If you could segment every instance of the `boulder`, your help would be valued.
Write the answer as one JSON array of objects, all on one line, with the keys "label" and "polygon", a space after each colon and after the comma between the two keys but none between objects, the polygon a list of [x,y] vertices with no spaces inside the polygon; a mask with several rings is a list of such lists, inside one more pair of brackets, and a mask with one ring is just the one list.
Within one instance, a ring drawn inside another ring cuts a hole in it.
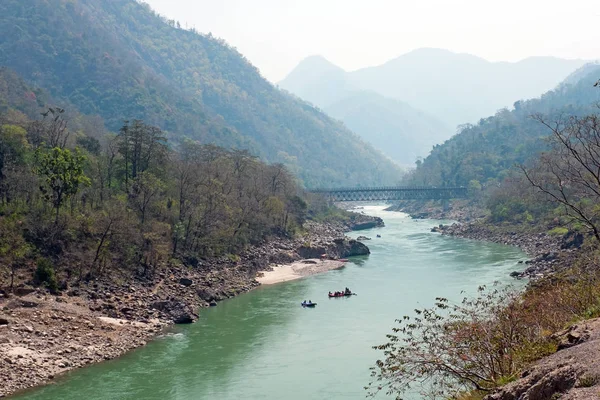
[{"label": "boulder", "polygon": [[214,300],[217,300],[217,295],[215,291],[211,289],[207,288],[201,288],[197,290],[197,294],[199,298],[207,302],[210,302]]},{"label": "boulder", "polygon": [[35,292],[36,289],[34,287],[26,285],[15,288],[12,293],[18,296],[24,296],[29,294]]},{"label": "boulder", "polygon": [[187,287],[191,286],[193,283],[193,281],[191,279],[187,278],[181,278],[179,281],[180,284]]},{"label": "boulder", "polygon": [[333,240],[336,247],[337,257],[344,258],[354,256],[367,255],[371,253],[368,247],[362,243],[356,240],[351,239],[349,240],[344,238]]},{"label": "boulder", "polygon": [[168,315],[172,320],[176,324],[186,324],[194,322],[199,316],[191,310],[190,306],[182,302],[170,300],[164,300],[162,301],[157,301],[151,304],[151,307],[160,311]]},{"label": "boulder", "polygon": [[371,240],[371,238],[364,236],[358,236],[356,240],[359,241]]},{"label": "boulder", "polygon": [[301,258],[307,259],[310,258],[320,258],[322,254],[330,254],[329,249],[321,245],[313,246],[301,245],[297,250],[297,252]]},{"label": "boulder", "polygon": [[360,214],[356,214],[352,220],[347,224],[348,229],[353,231],[370,229],[378,227],[383,227],[385,226],[384,222],[381,218],[364,215]]},{"label": "boulder", "polygon": [[585,238],[583,234],[571,231],[570,232],[566,234],[563,238],[563,240],[561,246],[562,249],[567,249],[580,248],[583,244]]}]

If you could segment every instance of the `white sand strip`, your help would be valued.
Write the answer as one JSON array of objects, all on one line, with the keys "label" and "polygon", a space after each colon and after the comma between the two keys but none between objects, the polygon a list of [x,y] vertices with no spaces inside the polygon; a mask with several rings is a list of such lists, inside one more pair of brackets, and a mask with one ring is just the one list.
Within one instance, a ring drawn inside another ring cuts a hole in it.
[{"label": "white sand strip", "polygon": [[310,259],[295,262],[291,264],[281,265],[274,265],[272,271],[260,271],[256,280],[260,283],[265,285],[279,283],[293,280],[312,275],[325,272],[343,267],[345,262],[334,260],[328,260]]}]

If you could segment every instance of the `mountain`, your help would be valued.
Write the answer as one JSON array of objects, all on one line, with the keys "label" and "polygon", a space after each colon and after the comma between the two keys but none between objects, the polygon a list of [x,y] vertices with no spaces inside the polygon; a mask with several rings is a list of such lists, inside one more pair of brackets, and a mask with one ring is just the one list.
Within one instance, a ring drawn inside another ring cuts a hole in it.
[{"label": "mountain", "polygon": [[324,108],[342,100],[360,90],[357,86],[352,83],[344,70],[336,66],[321,56],[313,56],[305,59],[287,76],[285,80],[279,83],[279,86],[286,90],[319,107]]},{"label": "mountain", "polygon": [[[304,61],[281,82],[280,86],[321,107],[329,106],[330,98],[342,97],[348,86],[364,90],[374,91],[384,96],[401,100],[436,117],[451,127],[464,123],[473,123],[483,116],[492,114],[503,107],[510,106],[515,100],[531,98],[552,89],[573,71],[586,62],[581,60],[566,60],[550,57],[532,57],[515,63],[503,62],[490,62],[472,55],[454,53],[446,50],[425,48],[408,53],[379,66],[361,69],[353,72],[347,72],[321,62],[316,64],[313,57]],[[314,91],[320,84],[327,93],[327,97],[319,98]],[[332,82],[343,82],[342,87],[331,88]],[[314,70],[306,72],[311,65]],[[332,71],[337,71],[334,79]]]},{"label": "mountain", "polygon": [[385,97],[372,90],[363,90],[355,83],[350,75],[321,56],[313,56],[304,60],[280,83],[281,87],[320,107],[328,114],[342,121],[351,129],[360,135],[363,139],[382,151],[389,157],[401,165],[414,165],[415,159],[427,155],[433,146],[445,140],[451,135],[452,129],[447,125],[428,113],[419,110],[400,100]]},{"label": "mountain", "polygon": [[575,115],[583,115],[600,112],[597,105],[600,101],[600,90],[594,84],[600,77],[600,68],[592,64],[583,68],[552,90],[535,99],[514,102],[514,110],[504,109],[489,117],[481,119],[476,125],[465,125],[462,131],[444,143],[435,147],[430,154],[407,179],[405,183],[425,185],[452,185],[466,186],[474,179],[485,185],[496,183],[510,174],[515,165],[522,164],[534,159],[545,149],[547,144],[545,140],[550,134],[548,128],[530,116],[539,115],[550,123],[566,116]]},{"label": "mountain", "polygon": [[84,114],[101,116],[110,130],[118,130],[125,120],[142,119],[167,131],[171,140],[180,140],[187,137],[232,148],[247,148],[267,161],[284,163],[303,180],[307,187],[327,185],[372,185],[395,183],[401,171],[394,164],[342,125],[309,104],[276,88],[262,77],[257,69],[233,48],[220,39],[181,29],[177,23],[160,17],[146,4],[133,0],[5,0],[0,3],[0,65],[12,68],[31,84],[45,89],[57,100],[71,103]]},{"label": "mountain", "polygon": [[324,108],[326,113],[343,121],[351,129],[400,164],[411,165],[420,157],[427,155],[433,146],[450,136],[450,128],[435,118],[401,101],[384,97],[374,92],[357,91],[348,94],[346,97]]}]

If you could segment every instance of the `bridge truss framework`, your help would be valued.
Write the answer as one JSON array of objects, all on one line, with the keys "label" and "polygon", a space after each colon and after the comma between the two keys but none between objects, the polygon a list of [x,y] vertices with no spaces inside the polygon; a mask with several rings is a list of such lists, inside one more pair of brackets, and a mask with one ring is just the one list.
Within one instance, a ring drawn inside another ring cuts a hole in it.
[{"label": "bridge truss framework", "polygon": [[328,197],[330,201],[337,202],[362,201],[378,201],[401,200],[446,200],[467,197],[467,187],[443,187],[439,188],[435,187],[400,187],[383,187],[361,188],[347,188],[315,189],[310,192],[323,194]]}]

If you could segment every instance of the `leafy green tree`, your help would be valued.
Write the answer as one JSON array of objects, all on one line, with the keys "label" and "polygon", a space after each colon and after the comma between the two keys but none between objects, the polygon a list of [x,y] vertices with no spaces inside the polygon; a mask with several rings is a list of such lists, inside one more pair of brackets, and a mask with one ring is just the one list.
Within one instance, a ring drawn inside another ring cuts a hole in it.
[{"label": "leafy green tree", "polygon": [[48,150],[37,149],[36,153],[37,165],[36,172],[42,179],[40,190],[45,200],[49,202],[55,210],[55,223],[58,222],[60,207],[64,204],[65,200],[76,194],[82,185],[90,185],[90,180],[84,173],[84,164],[87,158],[76,149],[74,153],[67,149],[63,149],[56,147]]}]

